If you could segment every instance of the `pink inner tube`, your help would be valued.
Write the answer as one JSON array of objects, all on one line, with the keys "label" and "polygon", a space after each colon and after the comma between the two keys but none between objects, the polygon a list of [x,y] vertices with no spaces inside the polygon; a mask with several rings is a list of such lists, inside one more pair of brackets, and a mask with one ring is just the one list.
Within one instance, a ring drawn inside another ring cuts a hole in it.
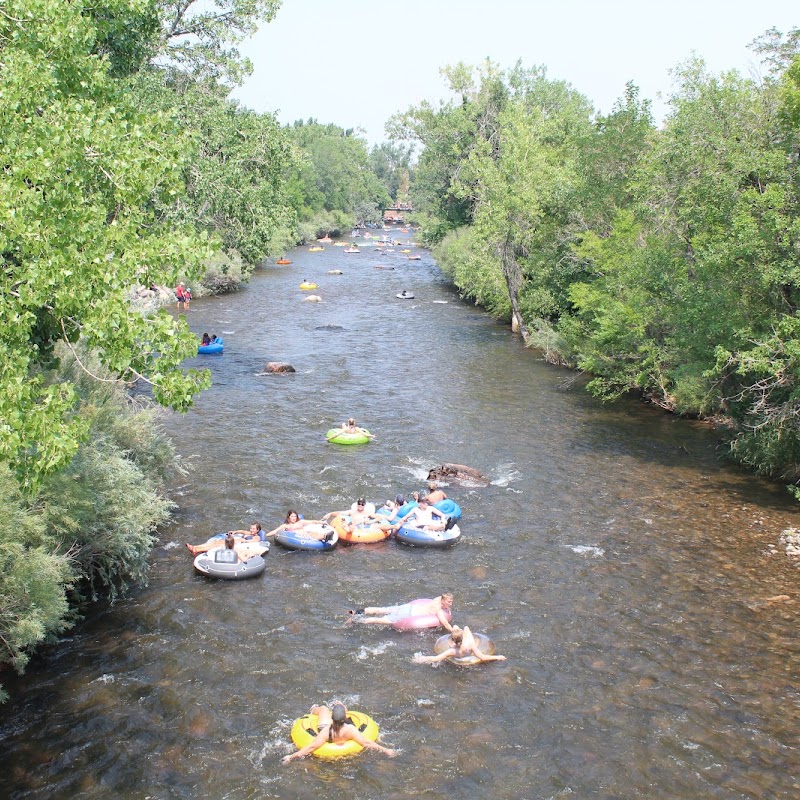
[{"label": "pink inner tube", "polygon": [[[432,598],[427,599],[423,598],[411,601],[411,615],[392,623],[392,627],[397,630],[414,630],[440,627],[441,623],[438,617],[433,614],[414,614],[414,606],[421,606],[430,602]],[[449,623],[451,617],[451,613],[449,609],[445,609],[444,614]]]}]

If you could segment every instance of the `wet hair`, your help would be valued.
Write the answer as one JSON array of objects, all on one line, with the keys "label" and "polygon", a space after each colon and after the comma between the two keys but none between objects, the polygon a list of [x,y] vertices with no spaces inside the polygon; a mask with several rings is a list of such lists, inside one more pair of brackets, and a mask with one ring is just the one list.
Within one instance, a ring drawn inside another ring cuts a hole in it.
[{"label": "wet hair", "polygon": [[287,524],[291,522],[290,517],[295,514],[299,522],[299,514],[295,510],[291,509],[289,510],[288,510],[284,524]]},{"label": "wet hair", "polygon": [[232,533],[228,533],[225,538],[225,549],[234,549],[235,543],[235,539]]},{"label": "wet hair", "polygon": [[395,498],[395,502],[400,506],[404,505],[405,503],[405,498],[403,494],[397,494]]},{"label": "wet hair", "polygon": [[349,418],[347,422],[348,425],[351,426],[355,426],[355,419],[353,418]]},{"label": "wet hair", "polygon": [[251,526],[255,526],[258,532],[262,530],[262,525],[260,522],[254,521],[251,524]]},{"label": "wet hair", "polygon": [[454,626],[451,632],[450,636],[453,641],[456,645],[461,645],[463,638],[463,630],[457,626]]},{"label": "wet hair", "polygon": [[347,718],[347,709],[341,702],[332,704],[331,710],[332,726],[334,733],[337,733],[343,726],[346,722]]}]

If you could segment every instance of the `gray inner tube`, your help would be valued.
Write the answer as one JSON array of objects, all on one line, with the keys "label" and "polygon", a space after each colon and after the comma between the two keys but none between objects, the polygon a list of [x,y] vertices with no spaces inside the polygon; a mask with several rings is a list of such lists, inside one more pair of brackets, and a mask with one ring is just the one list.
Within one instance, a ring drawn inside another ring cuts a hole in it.
[{"label": "gray inner tube", "polygon": [[[493,655],[497,652],[493,641],[486,635],[479,633],[474,633],[473,636],[476,642],[477,648],[485,655]],[[446,634],[438,638],[434,646],[434,653],[437,655],[446,651],[451,645],[450,634]],[[471,654],[467,656],[455,658],[451,657],[448,660],[461,665],[471,665],[481,663],[480,659]]]}]

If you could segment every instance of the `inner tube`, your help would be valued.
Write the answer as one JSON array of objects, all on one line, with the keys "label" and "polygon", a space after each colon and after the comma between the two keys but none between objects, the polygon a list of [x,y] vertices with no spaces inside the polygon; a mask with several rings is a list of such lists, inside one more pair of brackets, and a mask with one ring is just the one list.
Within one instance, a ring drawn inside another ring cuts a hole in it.
[{"label": "inner tube", "polygon": [[391,536],[391,530],[385,530],[374,523],[358,525],[353,532],[349,532],[349,526],[352,519],[347,515],[337,515],[331,519],[330,524],[338,534],[340,541],[347,543],[373,543],[383,541]]},{"label": "inner tube", "polygon": [[299,285],[300,290],[312,290],[318,288],[318,286],[316,283],[308,282],[304,282]]},{"label": "inner tube", "polygon": [[417,501],[411,500],[401,506],[397,511],[397,517],[399,518],[409,513],[412,509],[418,507]]},{"label": "inner tube", "polygon": [[215,341],[207,345],[202,345],[198,346],[198,354],[206,354],[223,353],[224,345],[222,338],[218,337]]},{"label": "inner tube", "polygon": [[[291,730],[291,739],[297,747],[301,748],[311,743],[318,734],[318,717],[314,714],[308,714],[295,720]],[[352,740],[339,743],[327,742],[313,752],[314,756],[321,758],[336,758],[356,754],[364,750],[363,746]],[[378,724],[370,717],[362,712],[348,710],[348,721],[352,723],[367,740],[377,741],[379,734]]]},{"label": "inner tube", "polygon": [[398,542],[409,546],[426,547],[446,547],[454,544],[461,538],[461,532],[459,526],[455,525],[448,530],[429,530],[408,525],[403,525],[396,531],[395,536]]},{"label": "inner tube", "polygon": [[230,562],[226,561],[227,553],[234,552],[223,548],[219,548],[197,555],[194,561],[194,567],[197,572],[205,576],[225,580],[241,580],[258,577],[265,571],[266,563],[262,555],[258,555],[253,557],[246,561],[242,561],[237,556],[236,561]]},{"label": "inner tube", "polygon": [[[430,602],[431,598],[421,598],[412,601],[408,604],[410,607],[408,616],[400,619],[392,623],[392,627],[397,630],[416,630],[430,628],[440,627],[441,623],[435,614],[429,614],[415,613],[414,608]],[[448,608],[444,613],[447,620],[450,621],[451,617],[451,613]]]},{"label": "inner tube", "polygon": [[401,292],[403,293],[399,293],[395,296],[399,299],[415,299],[415,297],[414,293],[410,292]]},{"label": "inner tube", "polygon": [[[327,551],[332,550],[338,543],[339,535],[330,525],[323,524],[319,525],[308,525],[303,529],[295,531],[282,531],[275,535],[275,542],[286,549],[295,550]],[[331,537],[326,539],[318,539],[303,534],[309,528],[315,531],[323,532]]]},{"label": "inner tube", "polygon": [[[479,633],[472,634],[479,650],[486,655],[494,655],[496,651],[493,641],[486,635]],[[450,634],[446,634],[438,638],[434,646],[434,653],[438,655],[446,651],[450,646]],[[471,655],[460,657],[452,657],[445,659],[459,665],[472,665],[482,663],[475,655]]]},{"label": "inner tube", "polygon": [[327,431],[326,436],[327,441],[338,444],[351,445],[368,443],[370,440],[369,432],[364,429],[365,432],[359,432],[351,433],[339,428],[335,428]]},{"label": "inner tube", "polygon": [[462,515],[462,511],[459,505],[449,498],[447,498],[434,504],[434,508],[441,512],[445,517],[453,517],[456,519],[460,519]]}]

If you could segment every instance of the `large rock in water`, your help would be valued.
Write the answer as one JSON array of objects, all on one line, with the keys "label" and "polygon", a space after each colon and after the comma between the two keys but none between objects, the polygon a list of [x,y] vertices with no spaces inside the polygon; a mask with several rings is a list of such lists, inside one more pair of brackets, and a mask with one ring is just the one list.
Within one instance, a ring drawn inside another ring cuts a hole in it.
[{"label": "large rock in water", "polygon": [[296,371],[292,365],[286,362],[266,362],[264,369],[264,373],[274,373],[278,374],[283,373],[295,373]]},{"label": "large rock in water", "polygon": [[487,486],[491,483],[489,479],[473,468],[463,465],[446,463],[430,469],[427,480],[432,481],[444,480],[450,482],[454,481],[469,486]]}]

